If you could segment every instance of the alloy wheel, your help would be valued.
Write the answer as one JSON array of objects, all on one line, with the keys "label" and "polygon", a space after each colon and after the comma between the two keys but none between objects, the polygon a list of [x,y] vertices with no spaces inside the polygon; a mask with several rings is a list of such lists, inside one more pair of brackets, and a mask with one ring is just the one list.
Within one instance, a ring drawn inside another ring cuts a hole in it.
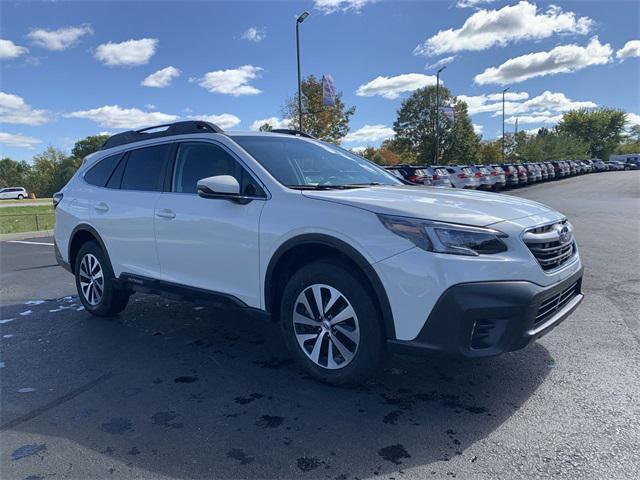
[{"label": "alloy wheel", "polygon": [[85,299],[90,305],[95,306],[99,304],[102,298],[104,291],[104,275],[101,265],[96,256],[88,252],[82,259],[79,272],[80,280],[79,280],[82,293]]},{"label": "alloy wheel", "polygon": [[293,318],[294,332],[300,348],[310,360],[320,367],[332,370],[343,368],[351,362],[355,356],[360,342],[360,333],[357,315],[349,300],[336,288],[323,284],[314,284],[303,290],[298,296],[294,305]]}]

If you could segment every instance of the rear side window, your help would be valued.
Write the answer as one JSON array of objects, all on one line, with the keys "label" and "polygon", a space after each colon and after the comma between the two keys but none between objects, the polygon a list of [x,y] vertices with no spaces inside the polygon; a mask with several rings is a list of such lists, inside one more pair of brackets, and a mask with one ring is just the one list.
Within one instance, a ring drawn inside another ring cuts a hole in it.
[{"label": "rear side window", "polygon": [[149,191],[160,191],[164,165],[170,149],[170,144],[142,148],[130,151],[125,165],[120,188],[124,190]]},{"label": "rear side window", "polygon": [[178,193],[196,193],[198,180],[212,176],[227,175],[233,176],[239,182],[241,194],[249,196],[260,196],[265,194],[248,173],[233,157],[220,147],[209,143],[190,142],[180,144],[176,158],[172,182],[172,191]]},{"label": "rear side window", "polygon": [[86,182],[92,185],[103,187],[105,186],[119,159],[121,158],[121,154],[110,156],[99,161],[85,173],[84,178]]}]

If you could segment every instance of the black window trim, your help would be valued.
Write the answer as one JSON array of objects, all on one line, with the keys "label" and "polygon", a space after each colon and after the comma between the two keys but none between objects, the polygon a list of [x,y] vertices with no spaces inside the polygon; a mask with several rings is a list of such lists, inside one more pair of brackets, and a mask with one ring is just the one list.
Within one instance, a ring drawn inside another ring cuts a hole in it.
[{"label": "black window trim", "polygon": [[[95,187],[102,188],[106,188],[106,184],[108,183],[118,166],[123,160],[127,153],[123,151],[107,155],[101,158],[94,162],[87,168],[82,172],[81,176],[84,182],[88,185]],[[107,180],[103,186],[93,184],[86,180],[85,176],[99,164],[109,158],[116,156],[121,157],[116,161],[114,166],[111,171],[107,177]]]},{"label": "black window trim", "polygon": [[[166,171],[169,164],[172,160],[174,153],[174,148],[175,140],[156,142],[142,145],[138,145],[134,148],[122,149],[116,152],[105,155],[93,162],[82,172],[80,176],[83,182],[89,186],[95,188],[100,188],[105,190],[116,191],[152,193],[160,194],[164,192],[164,180]],[[125,168],[128,161],[130,152],[144,148],[148,148],[163,145],[170,145],[169,152],[163,163],[162,170],[160,175],[159,190],[133,190],[121,188],[122,178],[118,188],[110,188],[106,187],[111,178],[121,163],[125,162]],[[94,185],[85,180],[85,175],[95,166],[100,162],[112,156],[116,156],[121,154],[121,157],[112,170],[104,186]]]},{"label": "black window trim", "polygon": [[173,176],[177,159],[178,148],[181,143],[206,143],[211,144],[220,148],[242,167],[248,173],[258,186],[262,188],[264,195],[247,196],[243,195],[243,197],[249,199],[266,201],[271,199],[271,194],[264,183],[260,179],[244,161],[232,150],[222,143],[210,139],[200,138],[193,138],[189,139],[174,140],[174,148],[170,155],[170,163],[165,172],[164,185],[162,193],[169,193],[177,195],[197,195],[197,193],[183,192],[172,192]]}]

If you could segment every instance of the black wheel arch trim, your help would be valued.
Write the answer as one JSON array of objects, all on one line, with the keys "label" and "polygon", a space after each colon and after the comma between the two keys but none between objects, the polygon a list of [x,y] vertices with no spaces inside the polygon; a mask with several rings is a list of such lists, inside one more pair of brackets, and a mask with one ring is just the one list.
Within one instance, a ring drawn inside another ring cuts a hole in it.
[{"label": "black wheel arch trim", "polygon": [[288,240],[279,246],[270,260],[266,272],[264,286],[265,311],[272,312],[271,298],[272,280],[275,269],[282,257],[293,248],[306,244],[319,244],[333,248],[351,260],[358,266],[369,282],[378,301],[382,316],[386,338],[390,340],[396,340],[395,325],[391,308],[386,291],[376,271],[360,252],[344,241],[330,235],[313,233],[299,235]]},{"label": "black wheel arch trim", "polygon": [[88,224],[84,223],[76,226],[73,230],[70,236],[70,240],[68,246],[68,254],[69,264],[71,268],[73,273],[75,274],[75,262],[71,262],[71,248],[76,234],[82,231],[90,233],[97,241],[103,252],[113,272],[113,265],[110,259],[108,251],[100,235],[95,228]]}]

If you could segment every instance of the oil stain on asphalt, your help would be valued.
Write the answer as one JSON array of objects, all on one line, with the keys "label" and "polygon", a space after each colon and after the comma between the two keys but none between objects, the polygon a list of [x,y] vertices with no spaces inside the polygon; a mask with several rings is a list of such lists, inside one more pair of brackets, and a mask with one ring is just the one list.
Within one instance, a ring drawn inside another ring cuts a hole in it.
[{"label": "oil stain on asphalt", "polygon": [[234,448],[227,453],[227,457],[239,461],[241,465],[245,465],[250,463],[254,461],[254,457],[248,456],[243,450]]},{"label": "oil stain on asphalt", "polygon": [[18,448],[13,452],[11,457],[13,461],[40,454],[41,453],[47,450],[46,444],[31,444],[27,445],[24,445]]},{"label": "oil stain on asphalt", "polygon": [[118,434],[120,435],[132,430],[132,423],[130,419],[124,418],[112,418],[107,422],[103,423],[101,427],[104,432],[112,434]]}]

